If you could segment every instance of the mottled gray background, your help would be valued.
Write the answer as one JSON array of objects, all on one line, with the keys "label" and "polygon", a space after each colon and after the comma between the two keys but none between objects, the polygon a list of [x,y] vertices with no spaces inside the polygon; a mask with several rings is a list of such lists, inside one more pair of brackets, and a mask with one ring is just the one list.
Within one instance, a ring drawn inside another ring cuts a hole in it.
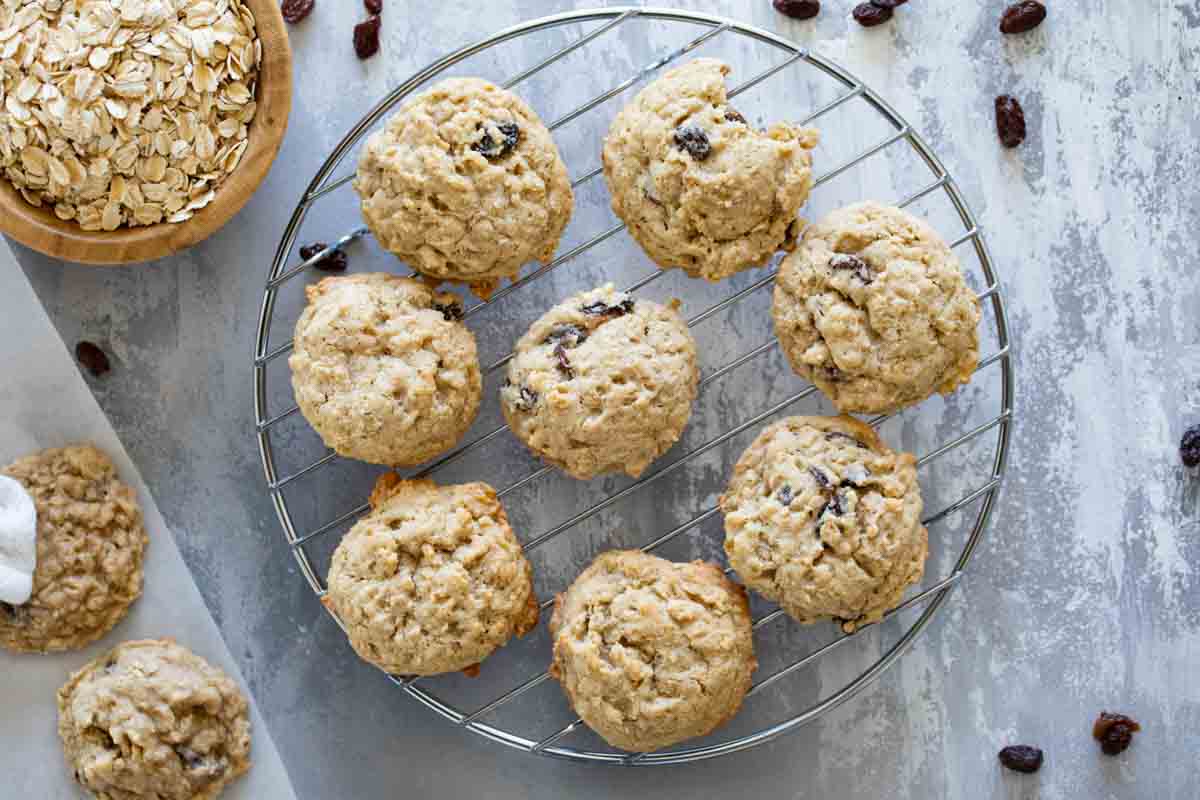
[{"label": "mottled gray background", "polygon": [[[364,64],[354,59],[348,38],[360,4],[320,0],[312,18],[292,30],[297,80],[292,124],[279,160],[259,194],[225,230],[183,256],[135,268],[99,269],[59,264],[18,248],[18,257],[67,342],[96,339],[114,354],[115,371],[92,386],[158,501],[276,739],[300,797],[662,797],[1194,798],[1200,733],[1200,597],[1197,476],[1181,469],[1175,449],[1184,426],[1200,421],[1199,295],[1188,242],[1195,227],[1200,3],[1055,1],[1050,20],[1033,34],[1003,39],[995,30],[1001,1],[913,0],[886,26],[865,32],[847,18],[851,0],[827,0],[816,22],[794,23],[772,12],[768,0],[677,4],[731,15],[786,35],[844,64],[887,97],[941,154],[982,222],[1008,298],[1017,373],[1017,418],[1009,471],[991,528],[963,584],[914,649],[867,691],[815,724],[747,753],[679,768],[632,770],[582,766],[525,756],[451,727],[356,660],[290,560],[265,490],[253,432],[251,358],[264,277],[283,225],[313,170],[354,119],[419,65],[508,24],[571,7],[565,2],[388,2],[381,55]],[[713,504],[727,468],[756,427],[536,551],[539,592],[548,597],[605,543],[642,544]],[[520,87],[543,118],[553,119],[700,31],[635,25]],[[486,361],[503,355],[512,339],[556,297],[609,276],[624,286],[651,270],[623,233],[471,319]],[[705,387],[689,432],[663,465],[803,388],[774,350]],[[896,638],[892,622],[754,698],[724,737],[784,718],[839,687]],[[996,415],[999,372],[993,366],[949,400],[934,399],[884,425],[886,438],[919,454]],[[813,192],[811,214],[860,197],[896,200],[930,181],[902,143]],[[524,539],[546,530],[629,480],[576,484],[550,475],[505,500]],[[760,291],[696,327],[706,373],[769,339],[768,292]],[[358,504],[377,469],[336,464],[289,487],[299,524],[319,522]],[[469,711],[545,664],[545,631],[497,656],[476,682],[448,678],[428,685]],[[752,119],[801,118],[836,92],[801,66],[737,100]],[[921,472],[931,512],[985,482],[995,437],[988,433]],[[888,133],[864,106],[849,104],[823,120],[818,175]],[[442,477],[481,476],[505,487],[537,466],[506,434]],[[570,719],[554,684],[547,684],[490,721],[538,738]],[[576,28],[525,40],[456,69],[502,80],[581,32]],[[555,133],[574,177],[594,167],[605,123],[627,94]],[[758,632],[762,677],[833,635],[779,620]],[[1087,735],[1089,722],[1101,708],[1126,710],[1146,725],[1129,753],[1107,760]],[[680,297],[689,316],[757,280],[760,271],[711,288],[671,274],[645,290],[648,297]],[[1028,110],[1029,138],[1019,150],[1003,151],[996,142],[990,106],[999,92],[1015,93]],[[301,239],[331,238],[355,224],[353,194],[343,188],[309,214]],[[578,210],[563,244],[566,248],[611,225],[601,180],[577,190]],[[973,515],[955,514],[933,527],[928,583],[947,574]],[[737,83],[780,58],[722,37],[697,51],[729,59]],[[1048,761],[1038,777],[1006,774],[996,766],[995,750],[1014,741],[1043,745]],[[323,451],[297,416],[275,434],[285,472]],[[668,557],[719,556],[720,521],[714,518],[662,550]],[[963,229],[934,194],[913,206],[955,238]],[[296,309],[303,277],[284,291],[272,342],[283,342]],[[398,268],[369,243],[350,250],[354,270]],[[269,373],[273,411],[290,403],[283,360]],[[970,246],[958,248],[975,287],[983,287]],[[496,419],[492,400],[470,436],[489,431]],[[311,551],[321,570],[336,534]],[[828,409],[810,397],[787,410]],[[585,732],[563,743],[597,746]]]}]

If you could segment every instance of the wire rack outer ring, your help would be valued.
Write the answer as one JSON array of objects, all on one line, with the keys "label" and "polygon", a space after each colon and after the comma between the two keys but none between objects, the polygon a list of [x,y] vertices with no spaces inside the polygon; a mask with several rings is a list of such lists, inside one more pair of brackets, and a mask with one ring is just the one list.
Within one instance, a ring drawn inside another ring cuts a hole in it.
[{"label": "wire rack outer ring", "polygon": [[[740,738],[716,744],[658,753],[628,754],[588,751],[553,744],[582,723],[575,721],[547,739],[535,741],[480,721],[481,711],[466,715],[416,685],[414,680],[392,675],[386,676],[416,700],[454,723],[489,739],[521,751],[570,760],[630,766],[668,765],[708,759],[748,749],[816,720],[861,692],[903,655],[936,616],[961,577],[981,539],[991,515],[1006,465],[1012,421],[1014,386],[1008,322],[998,278],[976,220],[951,176],[927,144],[886,101],[841,66],[766,30],[718,16],[663,8],[626,6],[566,12],[515,25],[430,63],[386,96],[347,133],[318,170],[293,213],[278,245],[267,281],[256,338],[254,395],[257,438],[267,485],[281,525],[300,570],[316,594],[325,592],[302,544],[306,537],[298,536],[284,498],[274,461],[269,426],[296,409],[272,417],[268,414],[266,365],[290,346],[270,348],[269,333],[278,285],[323,256],[319,253],[297,267],[284,267],[308,211],[316,200],[350,179],[326,183],[354,145],[380,118],[415,89],[453,65],[505,41],[544,29],[592,21],[607,21],[509,81],[510,85],[525,79],[629,19],[638,17],[708,26],[710,34],[731,31],[792,54],[792,60],[761,75],[765,78],[801,59],[839,81],[849,91],[824,110],[854,96],[862,97],[896,128],[897,136],[832,171],[830,178],[903,137],[937,177],[937,183],[913,198],[939,187],[945,191],[968,232],[990,289],[984,295],[992,305],[1000,351],[993,356],[1001,371],[1001,414],[964,438],[995,427],[997,443],[989,482],[940,513],[939,517],[981,499],[978,515],[950,575],[901,608],[924,602],[924,611],[892,647],[849,683],[795,716]],[[773,682],[848,640],[852,635],[831,642],[767,678]],[[628,85],[693,49],[704,37],[650,65],[629,81]],[[331,246],[338,247],[366,232],[358,228]],[[325,458],[301,472],[325,463]]]}]

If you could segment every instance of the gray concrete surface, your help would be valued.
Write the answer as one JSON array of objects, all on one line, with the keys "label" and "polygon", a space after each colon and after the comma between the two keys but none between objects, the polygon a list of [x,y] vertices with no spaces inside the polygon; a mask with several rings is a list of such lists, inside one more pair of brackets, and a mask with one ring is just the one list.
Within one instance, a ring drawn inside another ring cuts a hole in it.
[{"label": "gray concrete surface", "polygon": [[[292,30],[297,79],[294,115],[281,157],[258,195],[226,229],[189,253],[142,267],[110,270],[60,264],[19,249],[19,258],[67,343],[88,337],[109,347],[117,368],[93,388],[153,492],[267,720],[301,798],[561,797],[1018,798],[1194,798],[1200,734],[1199,478],[1180,467],[1175,449],[1184,426],[1200,421],[1200,305],[1190,241],[1200,207],[1196,194],[1200,4],[1057,1],[1045,26],[1020,38],[1002,38],[995,29],[1002,1],[914,0],[887,26],[865,32],[848,19],[850,0],[827,0],[816,22],[789,22],[762,0],[678,4],[734,16],[780,33],[843,63],[888,98],[943,157],[984,226],[1007,296],[1014,335],[1018,416],[1007,480],[988,534],[961,586],[912,651],[868,690],[816,723],[749,752],[679,768],[620,770],[528,757],[448,725],[357,661],[288,556],[265,489],[253,434],[251,357],[264,277],[285,220],[311,174],[351,121],[416,67],[505,25],[572,6],[564,2],[418,3],[388,0],[381,55],[364,65],[353,58],[349,36],[360,5],[320,1],[312,19]],[[535,558],[540,592],[554,592],[605,542],[642,543],[711,505],[745,435],[565,534]],[[632,28],[522,87],[536,109],[550,120],[698,31]],[[553,297],[608,276],[623,284],[647,273],[648,265],[624,234],[472,319],[486,357],[495,358]],[[774,351],[706,388],[689,432],[667,462],[803,387]],[[785,718],[835,690],[892,642],[899,628],[885,626],[753,700],[725,737]],[[993,368],[949,400],[934,399],[886,424],[887,438],[920,454],[996,414],[999,381]],[[813,192],[813,212],[860,197],[899,198],[928,181],[900,145]],[[627,481],[582,487],[551,476],[508,500],[510,514],[527,539]],[[707,372],[769,338],[764,291],[697,327]],[[470,710],[545,664],[544,633],[486,664],[481,679],[431,682],[433,690]],[[301,524],[314,524],[358,503],[376,470],[335,464],[289,495]],[[743,109],[757,121],[800,117],[832,95],[832,88],[801,69],[746,96]],[[983,482],[995,439],[985,435],[921,473],[931,511]],[[817,173],[880,138],[867,109],[853,107],[823,120]],[[550,683],[494,719],[535,739],[570,718]],[[506,436],[445,476],[478,475],[505,486],[536,466]],[[758,632],[763,676],[832,635],[779,622]],[[1105,759],[1087,733],[1099,709],[1126,710],[1146,725],[1131,751]],[[555,134],[575,176],[597,164],[596,146],[614,103]],[[461,68],[502,80],[571,36],[566,32],[520,42]],[[997,146],[990,106],[1001,91],[1018,95],[1028,112],[1030,139],[1015,152]],[[680,296],[690,314],[756,279],[749,274],[714,290],[672,275],[646,290],[651,296]],[[302,239],[330,238],[355,223],[353,196],[344,189],[309,214]],[[947,573],[972,517],[958,514],[931,528],[930,582]],[[582,187],[567,246],[611,223],[600,181]],[[1037,777],[999,770],[994,752],[1013,742],[1039,743],[1048,762]],[[733,62],[736,82],[773,62],[766,51],[740,48],[723,37],[703,49]],[[322,451],[297,416],[276,437],[292,468]],[[719,519],[671,543],[667,556],[719,555]],[[272,342],[285,340],[302,281],[285,292]],[[351,251],[354,269],[396,268],[371,244]],[[956,235],[946,208],[931,198],[913,207]],[[273,409],[287,408],[286,370],[271,376]],[[494,399],[471,435],[495,421]],[[595,746],[585,734],[564,743]],[[808,399],[796,409],[827,408]]]}]

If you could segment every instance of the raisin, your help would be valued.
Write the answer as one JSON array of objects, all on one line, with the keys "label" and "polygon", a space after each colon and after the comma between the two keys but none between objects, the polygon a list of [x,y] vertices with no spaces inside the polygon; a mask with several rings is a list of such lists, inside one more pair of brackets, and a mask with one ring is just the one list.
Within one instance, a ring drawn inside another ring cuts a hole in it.
[{"label": "raisin", "polygon": [[364,0],[364,5],[369,14],[376,15],[381,14],[383,9],[383,0]]},{"label": "raisin", "polygon": [[747,121],[743,115],[735,109],[731,108],[727,108],[724,114],[724,119],[727,121],[738,123],[743,125],[748,124]]},{"label": "raisin", "polygon": [[849,270],[853,272],[854,277],[858,278],[863,284],[870,284],[873,280],[873,274],[867,263],[857,256],[843,253],[836,253],[829,259],[829,266],[835,270]]},{"label": "raisin", "polygon": [[462,305],[456,301],[452,301],[444,304],[438,303],[433,303],[430,308],[441,313],[446,321],[458,321],[463,319],[464,313]]},{"label": "raisin", "polygon": [[848,434],[838,431],[828,431],[826,434],[826,441],[834,441],[840,439],[849,441],[859,447],[859,448],[868,449],[867,445],[854,437]]},{"label": "raisin", "polygon": [[379,49],[379,40],[381,25],[381,16],[373,15],[366,20],[355,25],[353,32],[353,41],[356,54],[359,59],[367,59],[375,55]]},{"label": "raisin", "polygon": [[569,380],[574,378],[574,373],[570,361],[563,343],[559,342],[554,348],[553,352],[557,360],[559,369],[565,376]]},{"label": "raisin", "polygon": [[1024,773],[1034,773],[1042,766],[1044,758],[1043,750],[1035,747],[1024,745],[1015,745],[1006,747],[999,751],[998,757],[1003,766],[1011,770]]},{"label": "raisin", "polygon": [[1195,467],[1200,465],[1200,425],[1195,425],[1185,431],[1181,439],[1179,450],[1181,459],[1184,465],[1188,467]]},{"label": "raisin", "polygon": [[328,251],[318,260],[310,266],[323,271],[336,272],[345,271],[349,263],[345,252],[340,249],[329,250],[326,243],[317,241],[301,247],[299,253],[303,261],[307,261],[324,251]]},{"label": "raisin", "polygon": [[75,348],[75,355],[80,364],[85,367],[93,377],[100,377],[112,370],[110,360],[106,353],[96,344],[85,340],[78,343]]},{"label": "raisin", "polygon": [[560,344],[571,347],[576,347],[583,343],[588,337],[587,332],[575,325],[569,324],[565,324],[554,327],[543,341],[543,344]]},{"label": "raisin", "polygon": [[711,153],[711,146],[707,134],[703,129],[694,126],[678,127],[674,134],[675,145],[680,149],[685,150],[697,161],[705,161]]},{"label": "raisin", "polygon": [[592,316],[607,316],[616,317],[631,313],[634,309],[634,300],[631,298],[627,298],[614,305],[610,305],[602,301],[599,301],[582,306],[579,310],[583,313]]},{"label": "raisin", "polygon": [[998,135],[1001,142],[1005,147],[1014,148],[1021,144],[1026,136],[1026,124],[1023,111],[1018,101],[1010,95],[999,95],[995,101],[996,124]]},{"label": "raisin", "polygon": [[831,487],[831,482],[826,474],[821,469],[814,467],[810,467],[809,471],[820,488],[825,489]]},{"label": "raisin", "polygon": [[908,2],[908,0],[870,0],[870,3],[875,6],[880,8],[893,9]]},{"label": "raisin", "polygon": [[1015,34],[1027,32],[1035,28],[1043,22],[1047,15],[1047,8],[1037,0],[1022,0],[1007,7],[1002,15],[999,27],[1000,31],[1005,34]]},{"label": "raisin", "polygon": [[520,127],[513,122],[496,123],[496,127],[503,138],[498,143],[487,130],[480,126],[484,132],[482,136],[475,144],[471,145],[471,149],[481,154],[489,160],[495,160],[503,157],[513,150],[520,141]]},{"label": "raisin", "polygon": [[282,16],[287,23],[292,24],[298,23],[305,19],[312,11],[315,4],[315,0],[283,0],[281,7]]},{"label": "raisin", "polygon": [[793,498],[793,492],[790,485],[785,485],[780,488],[776,494],[776,498],[781,505],[789,506]]},{"label": "raisin", "polygon": [[840,516],[844,515],[846,510],[844,505],[844,501],[840,493],[835,492],[823,507],[818,514],[818,522],[828,513],[836,516]]},{"label": "raisin", "polygon": [[862,27],[871,27],[879,25],[891,19],[893,15],[892,9],[888,7],[881,7],[868,2],[865,2],[858,5],[853,9],[852,16]]},{"label": "raisin", "polygon": [[1141,725],[1129,717],[1120,713],[1101,712],[1093,726],[1093,737],[1099,741],[1103,753],[1112,756],[1122,753],[1131,745],[1133,733],[1141,729]]},{"label": "raisin", "polygon": [[779,12],[793,19],[810,19],[818,15],[821,7],[819,0],[773,0],[773,7]]},{"label": "raisin", "polygon": [[527,413],[532,411],[537,404],[539,397],[537,392],[525,386],[521,386],[519,392],[519,398],[514,404],[517,409]]}]

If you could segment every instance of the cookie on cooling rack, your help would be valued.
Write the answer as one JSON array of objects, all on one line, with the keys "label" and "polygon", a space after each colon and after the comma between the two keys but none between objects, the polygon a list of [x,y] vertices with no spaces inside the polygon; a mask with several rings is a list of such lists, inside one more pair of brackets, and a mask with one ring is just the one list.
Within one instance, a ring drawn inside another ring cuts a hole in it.
[{"label": "cookie on cooling rack", "polygon": [[67,760],[79,784],[102,800],[214,800],[229,783],[250,769],[251,728],[247,702],[235,682],[221,670],[170,639],[129,641],[83,667],[58,691],[59,732]]},{"label": "cookie on cooling rack", "polygon": [[479,406],[482,384],[474,336],[460,320],[462,309],[455,295],[438,293],[421,281],[379,273],[326,278],[306,289],[308,304],[296,323],[293,352],[289,359],[295,396],[301,412],[330,448],[342,455],[369,462],[394,466],[418,464],[446,451],[458,441],[473,422]]},{"label": "cookie on cooling rack", "polygon": [[344,623],[352,647],[365,660],[392,674],[429,675],[462,670],[472,674],[483,660],[515,635],[522,636],[536,626],[539,608],[532,586],[532,569],[512,531],[494,489],[482,482],[440,487],[429,480],[402,480],[392,473],[380,477],[370,498],[371,511],[351,528],[336,548],[328,575],[328,591],[324,600]]},{"label": "cookie on cooling rack", "polygon": [[812,189],[811,152],[817,141],[817,131],[780,122],[761,132],[729,104],[724,79],[730,68],[719,60],[703,57],[672,70],[643,89],[615,118],[603,145],[603,165],[615,211],[650,258],[663,268],[680,267],[693,277],[716,281],[766,262],[777,250],[794,248],[801,224],[797,214]]},{"label": "cookie on cooling rack", "polygon": [[547,311],[518,342],[501,393],[503,412],[513,433],[538,455],[578,479],[589,479],[600,474],[623,471],[635,477],[674,444],[687,424],[697,392],[698,370],[695,345],[686,324],[674,309],[620,292],[610,284],[575,295]]},{"label": "cookie on cooling rack", "polygon": [[37,514],[36,562],[29,601],[17,606],[0,602],[0,646],[23,652],[49,652],[78,649],[100,638],[122,620],[142,592],[144,550],[148,542],[134,490],[119,480],[111,460],[93,445],[84,444],[46,450],[24,457],[0,470],[5,475],[18,481],[33,500]]},{"label": "cookie on cooling rack", "polygon": [[573,196],[567,172],[549,131],[527,104],[514,94],[478,78],[456,78],[443,81],[405,103],[383,128],[368,139],[361,155],[354,184],[360,198],[363,217],[379,243],[418,271],[435,278],[469,283],[482,297],[490,293],[501,279],[515,277],[523,264],[533,259],[549,262],[573,209]]},{"label": "cookie on cooling rack", "polygon": [[554,651],[550,672],[561,684],[575,712],[609,744],[628,751],[648,752],[709,733],[736,714],[750,685],[756,665],[748,600],[744,588],[728,580],[718,566],[705,562],[675,563],[638,551],[609,551],[598,556],[576,579],[564,594],[558,596],[550,626]]},{"label": "cookie on cooling rack", "polygon": [[786,613],[804,624],[833,618],[848,631],[877,620],[899,603],[906,588],[922,579],[928,548],[927,532],[920,519],[923,505],[913,455],[889,450],[871,427],[851,417],[796,417],[787,418],[765,428],[739,459],[720,506],[725,516],[725,549],[732,567],[749,588],[780,604]]},{"label": "cookie on cooling rack", "polygon": [[861,202],[839,209],[807,228],[799,248],[782,262],[776,281],[773,305],[774,326],[788,360],[797,373],[816,384],[842,412],[887,413],[918,403],[936,392],[947,394],[969,381],[978,363],[978,326],[981,316],[979,300],[965,282],[958,259],[945,242],[928,224],[903,210],[870,202]]}]

